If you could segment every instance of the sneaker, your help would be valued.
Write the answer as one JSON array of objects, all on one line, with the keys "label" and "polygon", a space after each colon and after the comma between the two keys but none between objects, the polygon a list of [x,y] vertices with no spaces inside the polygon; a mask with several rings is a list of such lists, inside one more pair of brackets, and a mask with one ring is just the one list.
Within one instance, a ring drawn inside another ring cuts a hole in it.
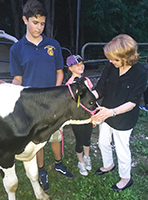
[{"label": "sneaker", "polygon": [[47,172],[45,171],[47,170],[42,170],[44,171],[39,171],[39,182],[41,186],[42,186],[45,192],[47,192],[49,189],[48,176]]},{"label": "sneaker", "polygon": [[148,108],[144,106],[143,105],[143,110],[147,111],[148,113]]},{"label": "sneaker", "polygon": [[55,164],[54,169],[67,177],[72,179],[73,177],[73,176],[66,168],[63,164]]},{"label": "sneaker", "polygon": [[80,163],[79,161],[78,163],[78,167],[80,170],[79,171],[81,175],[87,176],[88,174],[87,170],[86,170],[84,162]]},{"label": "sneaker", "polygon": [[142,110],[144,106],[140,105],[139,104],[139,108]]},{"label": "sneaker", "polygon": [[85,165],[85,167],[89,172],[92,168],[91,163],[91,161],[90,157],[83,156],[83,160]]},{"label": "sneaker", "polygon": [[148,111],[148,108],[144,106],[140,105],[139,108],[143,110]]}]

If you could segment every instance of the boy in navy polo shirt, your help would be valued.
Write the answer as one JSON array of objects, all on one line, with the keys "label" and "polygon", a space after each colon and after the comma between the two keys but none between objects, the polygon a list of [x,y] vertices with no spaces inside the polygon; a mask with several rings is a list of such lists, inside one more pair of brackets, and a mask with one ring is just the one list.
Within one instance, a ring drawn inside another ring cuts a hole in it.
[{"label": "boy in navy polo shirt", "polygon": [[[47,37],[42,33],[44,29],[47,13],[43,4],[37,0],[28,0],[23,9],[23,20],[26,26],[26,33],[23,38],[13,45],[10,51],[10,67],[11,75],[14,76],[12,83],[18,85],[28,86],[41,88],[42,87],[58,86],[62,84],[63,78],[63,60],[61,48],[58,42],[55,40]],[[73,176],[66,168],[62,163],[61,158],[61,146],[60,142],[62,137],[57,136],[58,140],[50,140],[55,159],[55,164],[54,169],[57,171],[70,178],[73,178]],[[48,178],[46,170],[44,168],[44,152],[42,148],[37,154],[37,159],[39,170],[39,178],[40,186],[41,184],[46,192],[49,189]],[[57,132],[54,134],[58,134]]]}]

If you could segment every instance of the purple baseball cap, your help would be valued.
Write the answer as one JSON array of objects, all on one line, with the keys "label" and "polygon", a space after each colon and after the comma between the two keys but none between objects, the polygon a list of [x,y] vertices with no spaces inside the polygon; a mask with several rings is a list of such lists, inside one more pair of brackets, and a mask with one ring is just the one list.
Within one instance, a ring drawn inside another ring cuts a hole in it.
[{"label": "purple baseball cap", "polygon": [[71,65],[75,65],[81,62],[82,61],[83,61],[82,57],[78,55],[72,55],[68,57],[67,58],[66,63],[70,68]]}]

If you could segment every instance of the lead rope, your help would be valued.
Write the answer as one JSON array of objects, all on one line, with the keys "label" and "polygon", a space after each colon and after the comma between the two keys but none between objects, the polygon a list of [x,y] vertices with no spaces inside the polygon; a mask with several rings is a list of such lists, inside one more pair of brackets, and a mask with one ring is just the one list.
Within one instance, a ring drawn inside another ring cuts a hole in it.
[{"label": "lead rope", "polygon": [[[83,104],[79,103],[79,105],[87,111],[91,113],[91,115],[93,115],[97,112],[95,111],[98,111],[97,107],[96,109],[92,111],[85,107]],[[67,83],[67,85],[72,96],[74,100],[76,100],[73,93],[71,88],[69,83],[68,85]],[[98,104],[98,106],[99,106],[99,105]]]},{"label": "lead rope", "polygon": [[62,142],[62,154],[64,158],[64,141],[63,132],[59,129],[60,134],[61,132]]}]

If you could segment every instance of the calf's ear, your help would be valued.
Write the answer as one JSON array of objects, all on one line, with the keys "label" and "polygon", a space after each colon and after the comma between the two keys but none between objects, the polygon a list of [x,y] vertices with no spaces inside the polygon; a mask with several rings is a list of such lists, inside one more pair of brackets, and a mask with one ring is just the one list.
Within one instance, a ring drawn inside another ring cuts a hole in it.
[{"label": "calf's ear", "polygon": [[85,95],[88,89],[87,88],[83,83],[83,87],[80,88],[76,90],[76,95],[75,99],[76,97],[76,102],[81,101],[81,100]]}]

